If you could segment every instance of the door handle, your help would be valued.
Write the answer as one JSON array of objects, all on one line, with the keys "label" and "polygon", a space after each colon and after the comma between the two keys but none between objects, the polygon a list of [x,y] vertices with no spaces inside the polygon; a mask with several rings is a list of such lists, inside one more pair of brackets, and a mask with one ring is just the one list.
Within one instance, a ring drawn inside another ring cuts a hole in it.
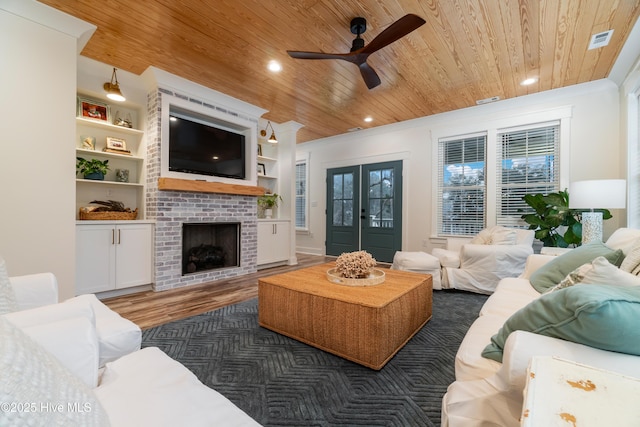
[{"label": "door handle", "polygon": [[122,230],[118,229],[118,244],[122,243],[121,242],[121,231]]},{"label": "door handle", "polygon": [[116,244],[115,243],[115,229],[112,229],[112,245]]}]

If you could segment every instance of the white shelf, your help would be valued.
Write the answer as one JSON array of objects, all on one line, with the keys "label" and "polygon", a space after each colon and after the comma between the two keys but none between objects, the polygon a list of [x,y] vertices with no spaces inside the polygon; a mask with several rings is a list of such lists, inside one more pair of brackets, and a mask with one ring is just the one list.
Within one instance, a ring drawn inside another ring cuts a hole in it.
[{"label": "white shelf", "polygon": [[80,179],[76,179],[76,182],[79,183],[95,185],[114,185],[123,186],[138,187],[142,187],[145,185],[140,183],[124,182],[102,180]]},{"label": "white shelf", "polygon": [[258,176],[259,178],[268,179],[276,179],[278,178],[274,176],[262,175],[259,174]]},{"label": "white shelf", "polygon": [[114,158],[130,160],[140,162],[142,162],[144,159],[141,157],[130,155],[113,153],[96,150],[91,150],[87,149],[77,148],[76,150],[77,154],[92,155],[97,155],[103,157],[110,158]]},{"label": "white shelf", "polygon": [[277,159],[269,157],[262,156],[258,156],[258,158],[257,156],[258,162],[264,161],[262,162],[277,162]]},{"label": "white shelf", "polygon": [[80,117],[76,117],[77,124],[90,126],[96,128],[127,134],[140,136],[144,134],[144,131],[137,129],[114,125],[105,121]]}]

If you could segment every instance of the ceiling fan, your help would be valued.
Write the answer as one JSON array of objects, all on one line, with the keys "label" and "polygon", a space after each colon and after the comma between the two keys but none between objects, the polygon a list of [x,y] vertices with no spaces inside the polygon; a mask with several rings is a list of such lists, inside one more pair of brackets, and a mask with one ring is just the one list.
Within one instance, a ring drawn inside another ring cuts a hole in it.
[{"label": "ceiling fan", "polygon": [[299,59],[341,59],[356,64],[359,68],[362,76],[368,88],[371,89],[379,85],[381,81],[375,70],[372,69],[366,61],[369,55],[383,48],[408,34],[423,25],[426,21],[417,15],[411,14],[407,14],[392,24],[365,46],[364,41],[361,36],[366,30],[366,19],[361,17],[353,18],[350,24],[351,32],[357,36],[353,41],[350,53],[345,54],[314,52],[292,51],[286,51],[291,57]]}]

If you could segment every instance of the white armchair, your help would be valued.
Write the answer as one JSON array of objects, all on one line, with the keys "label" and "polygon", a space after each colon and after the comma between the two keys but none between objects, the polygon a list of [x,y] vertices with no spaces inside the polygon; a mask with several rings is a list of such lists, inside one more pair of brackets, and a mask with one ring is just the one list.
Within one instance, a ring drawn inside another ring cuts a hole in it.
[{"label": "white armchair", "polygon": [[531,230],[513,229],[497,226],[482,231],[475,237],[471,239],[448,239],[447,249],[435,248],[432,253],[440,262],[442,269],[441,283],[443,289],[456,289],[485,294],[491,294],[501,279],[507,277],[517,277],[523,272],[527,257],[533,253],[533,246],[534,232]]}]

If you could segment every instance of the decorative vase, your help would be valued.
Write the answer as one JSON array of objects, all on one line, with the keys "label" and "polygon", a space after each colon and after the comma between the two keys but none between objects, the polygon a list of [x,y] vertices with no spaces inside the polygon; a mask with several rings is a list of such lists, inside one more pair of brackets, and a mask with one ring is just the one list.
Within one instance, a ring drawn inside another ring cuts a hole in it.
[{"label": "decorative vase", "polygon": [[265,208],[264,211],[265,218],[270,219],[272,218],[273,213],[273,209],[267,208]]},{"label": "decorative vase", "polygon": [[104,180],[104,174],[100,172],[96,172],[92,173],[86,174],[84,176],[85,179],[94,180]]}]

